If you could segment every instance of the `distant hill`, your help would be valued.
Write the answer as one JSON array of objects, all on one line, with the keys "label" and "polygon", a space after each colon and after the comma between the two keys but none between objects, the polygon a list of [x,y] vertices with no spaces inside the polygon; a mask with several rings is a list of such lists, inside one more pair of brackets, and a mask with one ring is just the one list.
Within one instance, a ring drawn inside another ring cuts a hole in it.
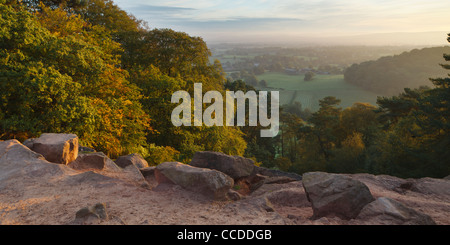
[{"label": "distant hill", "polygon": [[404,88],[416,88],[422,86],[433,86],[428,78],[442,77],[447,75],[447,71],[438,64],[444,63],[443,54],[450,53],[450,47],[432,47],[434,48],[415,49],[411,51],[403,53],[399,55],[383,57],[375,61],[369,61],[353,65],[344,71],[344,77],[345,81],[351,84],[356,85],[368,90],[385,95],[395,95],[403,91]]}]

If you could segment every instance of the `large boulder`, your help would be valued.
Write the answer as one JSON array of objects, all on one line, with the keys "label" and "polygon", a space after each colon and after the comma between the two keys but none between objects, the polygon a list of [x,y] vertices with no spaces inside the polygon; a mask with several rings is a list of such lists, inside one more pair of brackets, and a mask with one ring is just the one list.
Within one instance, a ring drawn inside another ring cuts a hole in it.
[{"label": "large boulder", "polygon": [[39,153],[43,155],[47,161],[60,164],[67,164],[77,159],[78,153],[78,137],[73,134],[66,134],[44,133],[38,138],[28,139],[23,144],[33,151]]},{"label": "large boulder", "polygon": [[450,201],[450,181],[443,179],[438,179],[425,177],[425,178],[418,179],[414,180],[412,185],[410,189],[412,191],[420,193],[427,195],[431,195],[440,196],[443,200],[448,201]]},{"label": "large boulder", "polygon": [[302,181],[308,200],[311,202],[313,210],[313,218],[316,219],[322,217],[338,217],[342,219],[352,219],[358,216],[359,213],[364,206],[375,200],[367,186],[361,182],[344,175],[336,174],[332,174],[321,172],[311,172],[303,174]]},{"label": "large boulder", "polygon": [[117,165],[123,168],[124,168],[130,165],[135,165],[138,169],[149,167],[148,163],[141,155],[137,153],[135,153],[128,155],[124,156],[120,156],[115,162]]},{"label": "large boulder", "polygon": [[124,175],[127,180],[130,180],[137,184],[141,187],[145,188],[150,189],[150,185],[149,184],[145,178],[140,170],[134,165],[130,165],[122,169]]},{"label": "large boulder", "polygon": [[357,217],[358,221],[364,224],[377,225],[435,225],[436,223],[427,215],[410,208],[399,202],[389,198],[381,197],[376,200],[365,206],[361,211]]},{"label": "large boulder", "polygon": [[254,172],[255,165],[253,160],[246,158],[238,156],[232,156],[217,152],[204,151],[202,152],[196,152],[190,164],[192,166],[217,170],[226,174],[235,180],[252,175]]},{"label": "large boulder", "polygon": [[48,162],[42,155],[33,151],[26,147],[16,140],[9,140],[0,142],[0,190],[5,189],[14,190],[12,189],[18,188],[19,189],[25,185],[30,184],[34,180],[48,183],[50,179],[59,177],[69,171],[65,166]]},{"label": "large boulder", "polygon": [[121,169],[102,152],[96,152],[94,153],[84,153],[80,154],[76,160],[68,164],[71,168],[79,170],[104,170],[117,171]]},{"label": "large boulder", "polygon": [[150,188],[148,183],[139,169],[133,164],[131,164],[122,168],[116,165],[117,164],[102,152],[96,152],[94,153],[80,154],[78,158],[74,161],[68,164],[68,166],[74,169],[78,170],[82,170],[101,171],[103,175],[132,182],[132,183],[145,188]]},{"label": "large boulder", "polygon": [[222,200],[227,199],[227,194],[234,183],[233,179],[221,172],[214,170],[195,167],[177,162],[165,162],[158,165],[155,170],[155,176],[159,184],[160,183],[171,183],[176,184],[186,189],[199,193],[217,200]]}]

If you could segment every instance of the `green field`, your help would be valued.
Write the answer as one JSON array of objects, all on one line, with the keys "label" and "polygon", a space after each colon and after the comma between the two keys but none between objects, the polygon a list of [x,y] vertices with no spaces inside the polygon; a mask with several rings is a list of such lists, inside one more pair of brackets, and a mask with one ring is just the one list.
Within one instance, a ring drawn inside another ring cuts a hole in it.
[{"label": "green field", "polygon": [[308,108],[313,111],[319,110],[319,100],[327,96],[333,96],[341,100],[340,106],[343,108],[349,107],[356,102],[364,102],[376,105],[377,94],[360,88],[356,86],[349,84],[344,81],[343,75],[316,75],[312,81],[303,81],[304,75],[289,75],[281,73],[271,72],[257,76],[258,80],[266,80],[268,88],[258,87],[256,89],[270,91],[275,90],[280,91],[280,105],[289,104],[298,101],[303,105],[303,108]]}]

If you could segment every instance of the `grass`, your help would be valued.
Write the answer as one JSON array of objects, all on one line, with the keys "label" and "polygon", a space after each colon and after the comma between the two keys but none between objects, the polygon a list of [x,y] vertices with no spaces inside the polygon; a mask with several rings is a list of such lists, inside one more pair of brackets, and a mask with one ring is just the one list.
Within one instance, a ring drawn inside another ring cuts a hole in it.
[{"label": "grass", "polygon": [[260,90],[267,90],[271,91],[276,90],[280,91],[280,105],[289,104],[298,101],[303,105],[303,108],[308,108],[313,111],[319,110],[319,100],[327,96],[333,96],[341,100],[340,106],[344,108],[352,106],[356,102],[364,102],[376,105],[377,94],[347,83],[344,80],[343,75],[316,75],[312,81],[303,81],[304,75],[290,75],[274,72],[270,72],[257,76],[258,80],[267,80],[268,88],[258,87],[256,88]]}]

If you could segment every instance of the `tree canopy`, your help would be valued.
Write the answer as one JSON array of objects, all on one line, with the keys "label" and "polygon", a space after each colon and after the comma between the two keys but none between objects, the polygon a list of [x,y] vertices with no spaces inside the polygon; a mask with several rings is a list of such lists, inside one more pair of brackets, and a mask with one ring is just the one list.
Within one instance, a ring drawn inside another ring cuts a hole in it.
[{"label": "tree canopy", "polygon": [[393,96],[402,92],[404,88],[409,88],[413,89],[429,85],[428,78],[432,76],[445,76],[446,74],[438,65],[441,61],[442,53],[450,53],[450,47],[433,47],[431,48],[415,49],[408,52],[403,52],[401,55],[387,56],[374,61],[368,61],[358,64],[354,64],[345,70],[344,75],[345,81],[350,83],[386,96]]},{"label": "tree canopy", "polygon": [[45,132],[69,132],[77,134],[84,145],[93,147],[114,157],[128,153],[139,152],[147,157],[151,154],[170,155],[174,158],[188,160],[197,150],[212,150],[241,155],[245,152],[246,145],[239,128],[178,128],[171,125],[170,114],[174,106],[169,99],[172,93],[181,89],[190,91],[194,82],[202,82],[205,90],[224,91],[224,75],[219,62],[209,63],[210,52],[203,39],[168,29],[148,29],[144,23],[119,8],[110,0],[74,1],[31,1],[1,3],[0,62],[0,137],[24,139],[37,136]]}]

